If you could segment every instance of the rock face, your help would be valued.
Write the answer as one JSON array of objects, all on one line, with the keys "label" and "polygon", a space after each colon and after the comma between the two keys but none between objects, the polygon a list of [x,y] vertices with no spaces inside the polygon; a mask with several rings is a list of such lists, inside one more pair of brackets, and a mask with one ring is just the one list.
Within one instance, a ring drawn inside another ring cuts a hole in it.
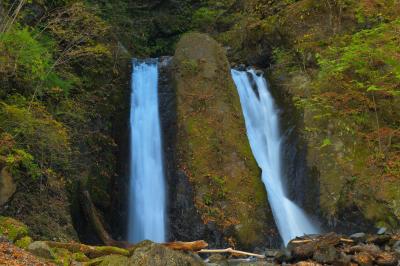
[{"label": "rock face", "polygon": [[22,186],[13,196],[12,200],[0,208],[0,214],[13,217],[25,223],[30,229],[31,236],[35,238],[66,241],[67,240],[77,240],[77,235],[75,230],[72,225],[72,221],[70,213],[70,206],[68,203],[68,198],[64,184],[61,182],[57,182],[44,186],[40,186],[32,181],[26,183],[26,187]]},{"label": "rock face", "polygon": [[0,206],[6,203],[12,196],[15,193],[16,189],[16,185],[14,182],[13,178],[6,168],[3,168],[0,173]]},{"label": "rock face", "polygon": [[[172,191],[178,197],[186,193],[185,199],[193,198],[197,213],[189,207],[192,203],[178,200],[183,206],[175,205],[175,212],[183,207],[182,211],[194,219],[199,216],[207,228],[216,227],[224,236],[223,241],[244,246],[253,246],[264,244],[270,235],[272,239],[276,233],[271,212],[267,204],[267,196],[260,177],[260,171],[254,159],[246,136],[246,132],[239,99],[231,77],[229,64],[223,48],[208,35],[197,33],[190,33],[183,36],[177,45],[173,63],[173,75],[176,97],[176,129],[174,156],[176,166]],[[204,228],[188,228],[188,232],[199,230],[204,232]],[[189,181],[193,188],[193,196],[191,189],[185,190]],[[212,242],[218,241],[215,236],[211,236]]]}]

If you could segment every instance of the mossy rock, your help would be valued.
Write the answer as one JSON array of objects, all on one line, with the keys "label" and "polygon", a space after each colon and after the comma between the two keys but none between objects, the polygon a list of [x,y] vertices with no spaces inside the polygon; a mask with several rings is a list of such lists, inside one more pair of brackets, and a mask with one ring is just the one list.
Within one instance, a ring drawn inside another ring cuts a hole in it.
[{"label": "mossy rock", "polygon": [[6,237],[11,241],[14,242],[28,235],[29,231],[27,226],[21,222],[9,217],[5,217],[1,216],[0,219],[0,234]]},{"label": "mossy rock", "polygon": [[177,98],[177,153],[179,170],[187,174],[195,192],[195,204],[200,213],[204,223],[215,222],[222,229],[232,228],[233,233],[225,237],[233,237],[236,242],[245,246],[260,245],[266,238],[266,232],[274,228],[272,214],[268,206],[266,192],[260,177],[260,171],[251,151],[246,134],[245,124],[238,94],[231,77],[230,66],[223,47],[208,35],[199,33],[189,33],[184,35],[178,43],[174,58],[174,76]]},{"label": "mossy rock", "polygon": [[94,259],[84,264],[86,266],[113,266],[126,265],[130,265],[128,257],[120,255],[110,255],[106,256]]},{"label": "mossy rock", "polygon": [[[127,265],[157,266],[177,266],[184,265],[201,266],[205,265],[201,258],[195,255],[178,251],[173,250],[159,244],[148,242],[144,242],[139,246],[135,249],[131,257],[130,257]],[[105,264],[108,265],[116,265],[114,264]],[[118,265],[124,265],[123,263]]]},{"label": "mossy rock", "polygon": [[29,245],[33,242],[32,238],[28,236],[24,236],[26,237],[23,237],[15,242],[15,245],[23,249],[27,249]]}]

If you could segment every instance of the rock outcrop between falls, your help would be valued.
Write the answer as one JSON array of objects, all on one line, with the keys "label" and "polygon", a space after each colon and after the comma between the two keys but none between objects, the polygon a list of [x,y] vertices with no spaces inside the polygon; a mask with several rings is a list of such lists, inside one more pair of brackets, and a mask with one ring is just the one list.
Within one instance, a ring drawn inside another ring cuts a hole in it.
[{"label": "rock outcrop between falls", "polygon": [[[246,131],[240,105],[239,99],[230,74],[230,67],[224,49],[208,35],[197,33],[190,33],[184,35],[178,43],[173,62],[173,77],[176,94],[176,138],[175,157],[176,167],[175,178],[178,184],[185,184],[185,178],[189,181],[193,189],[194,206],[207,230],[222,232],[219,242],[249,246],[255,246],[263,244],[276,238],[276,232],[271,211],[268,206],[266,193],[260,177],[260,171],[253,157],[246,135]],[[208,235],[209,240],[217,237]]]}]

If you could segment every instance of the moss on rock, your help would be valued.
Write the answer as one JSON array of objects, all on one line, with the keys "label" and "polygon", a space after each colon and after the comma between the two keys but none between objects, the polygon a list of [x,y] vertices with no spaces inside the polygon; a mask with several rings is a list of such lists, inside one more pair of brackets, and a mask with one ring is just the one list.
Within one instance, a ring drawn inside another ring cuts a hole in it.
[{"label": "moss on rock", "polygon": [[27,236],[29,231],[27,226],[21,222],[9,217],[6,217],[0,216],[0,235],[2,235],[9,239],[10,241],[14,242],[22,238]]},{"label": "moss on rock", "polygon": [[23,237],[15,242],[15,245],[20,248],[25,249],[27,249],[29,245],[33,242],[32,238],[28,236],[24,236],[26,237]]},{"label": "moss on rock", "polygon": [[260,176],[260,171],[253,157],[247,138],[239,98],[231,77],[229,64],[224,49],[208,35],[197,33],[189,33],[184,35],[177,45],[174,59],[175,71],[175,82],[177,98],[177,114],[178,134],[177,153],[179,168],[186,173],[195,189],[195,203],[202,217],[204,223],[215,222],[224,229],[234,226],[236,233],[236,239],[230,239],[244,245],[257,245],[264,241],[266,232],[273,222],[272,215],[267,205],[267,197]]}]

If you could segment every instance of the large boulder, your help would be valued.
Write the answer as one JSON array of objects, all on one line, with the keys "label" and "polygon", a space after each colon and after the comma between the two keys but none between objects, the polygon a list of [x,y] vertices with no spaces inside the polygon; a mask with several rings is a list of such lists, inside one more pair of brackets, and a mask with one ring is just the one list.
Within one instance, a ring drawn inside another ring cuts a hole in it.
[{"label": "large boulder", "polygon": [[248,141],[239,98],[230,74],[230,66],[223,48],[207,34],[190,33],[184,35],[178,43],[173,61],[177,116],[176,121],[177,133],[175,154],[178,173],[183,173],[187,176],[193,188],[194,198],[194,204],[198,211],[204,224],[210,224],[215,223],[217,228],[223,232],[223,238],[231,244],[237,243],[246,246],[256,246],[271,240],[267,238],[276,235],[272,214],[268,206],[266,192],[260,177],[260,171],[253,157]]},{"label": "large boulder", "polygon": [[143,244],[138,246],[134,251],[132,255],[129,259],[129,265],[154,266],[201,266],[206,264],[198,256],[177,251],[168,248],[162,245],[157,244],[149,242],[144,242]]}]

